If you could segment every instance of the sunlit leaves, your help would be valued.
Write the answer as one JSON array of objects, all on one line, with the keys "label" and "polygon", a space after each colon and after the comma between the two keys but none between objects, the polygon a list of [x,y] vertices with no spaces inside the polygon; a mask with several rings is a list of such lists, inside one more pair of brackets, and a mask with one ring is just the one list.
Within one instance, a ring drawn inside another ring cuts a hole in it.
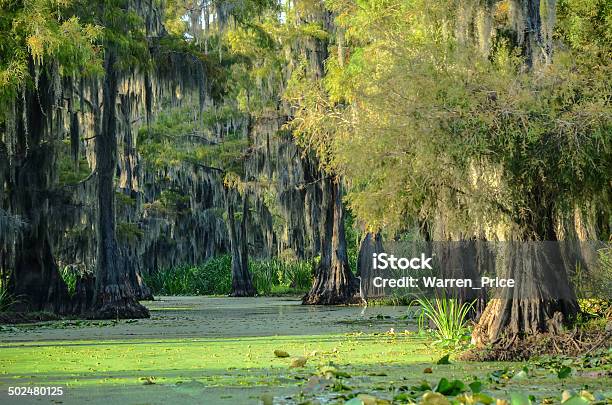
[{"label": "sunlit leaves", "polygon": [[580,57],[587,56],[584,61],[588,63],[589,57],[593,63],[602,60],[609,59],[612,54],[612,7],[609,1],[603,0],[560,0],[558,8],[559,20],[558,36],[563,39],[572,47],[577,50]]},{"label": "sunlit leaves", "polygon": [[[605,172],[610,170],[610,114],[605,101],[610,95],[608,62],[593,66],[594,57],[584,64],[580,60],[590,57],[562,48],[556,50],[553,64],[530,73],[522,69],[521,50],[503,37],[497,38],[491,53],[483,54],[476,41],[464,43],[455,38],[456,15],[453,3],[444,1],[429,2],[392,0],[336,1],[329,3],[338,16],[336,21],[345,31],[347,60],[340,64],[333,53],[327,62],[324,92],[306,84],[311,78],[304,76],[291,85],[301,100],[293,127],[317,135],[308,137],[305,145],[328,151],[327,161],[346,176],[352,186],[348,198],[352,208],[360,219],[373,226],[391,227],[425,219],[445,222],[446,232],[476,232],[483,229],[505,229],[508,221],[529,227],[547,219],[542,207],[567,210],[605,189]],[[605,26],[606,10],[601,4],[561,3],[559,35],[572,35],[581,41],[582,50],[604,52],[605,34],[596,34],[596,20]],[[500,25],[509,21],[495,17]]]},{"label": "sunlit leaves", "polygon": [[24,83],[29,74],[27,66],[27,58],[26,53],[23,49],[17,48],[19,49],[14,49],[12,55],[9,55],[8,63],[0,68],[0,94],[13,90],[22,83]]},{"label": "sunlit leaves", "polygon": [[84,23],[74,16],[70,17],[67,8],[73,6],[71,1],[32,0],[21,3],[7,2],[3,1],[0,17],[0,99],[13,97],[17,88],[26,84],[32,75],[27,64],[30,57],[36,65],[41,65],[46,62],[56,62],[62,74],[92,74],[99,73],[101,64],[99,48],[95,45],[101,35],[102,30],[99,25]]}]

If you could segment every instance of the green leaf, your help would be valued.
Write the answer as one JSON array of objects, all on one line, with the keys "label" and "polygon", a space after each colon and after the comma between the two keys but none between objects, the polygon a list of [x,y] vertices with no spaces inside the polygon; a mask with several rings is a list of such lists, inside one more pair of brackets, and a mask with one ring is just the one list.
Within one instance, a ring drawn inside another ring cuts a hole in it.
[{"label": "green leaf", "polygon": [[497,370],[489,374],[489,380],[492,382],[499,383],[502,379],[506,379],[510,377],[508,375],[509,371],[508,368],[506,368],[502,370]]},{"label": "green leaf", "polygon": [[512,377],[513,380],[522,380],[527,378],[528,376],[527,372],[525,370],[521,370]]},{"label": "green leaf", "polygon": [[421,381],[420,385],[411,386],[410,389],[413,391],[431,391],[432,389],[432,388],[428,382],[424,380],[422,381]]},{"label": "green leaf", "polygon": [[277,357],[281,358],[285,358],[290,356],[287,351],[281,350],[274,350],[274,355]]},{"label": "green leaf", "polygon": [[564,405],[587,405],[591,403],[585,398],[579,395],[576,395],[571,397],[562,403]]},{"label": "green leaf", "polygon": [[436,364],[441,365],[446,365],[451,364],[449,360],[449,358],[450,354],[446,354],[446,355],[439,359]]},{"label": "green leaf", "polygon": [[337,392],[345,392],[350,391],[353,389],[339,381],[336,381],[332,387],[332,391]]},{"label": "green leaf", "polygon": [[482,389],[482,385],[483,385],[481,381],[475,381],[469,384],[469,386],[471,391],[476,394],[476,393],[480,393]]},{"label": "green leaf", "polygon": [[475,402],[480,403],[487,405],[494,403],[495,401],[493,398],[485,394],[481,393],[476,393],[478,394],[474,394],[472,398]]},{"label": "green leaf", "polygon": [[522,393],[511,393],[510,396],[510,401],[511,405],[531,405],[531,402],[528,396]]},{"label": "green leaf", "polygon": [[558,378],[563,379],[568,377],[569,376],[570,376],[572,369],[566,365],[559,370],[557,374]]},{"label": "green leaf", "polygon": [[449,382],[446,378],[442,378],[438,383],[434,390],[436,392],[446,395],[450,396],[454,396],[466,391],[466,386],[462,381],[458,380],[454,380]]},{"label": "green leaf", "polygon": [[413,400],[413,398],[410,394],[403,392],[404,393],[400,393],[394,396],[393,400],[396,401],[408,402]]}]

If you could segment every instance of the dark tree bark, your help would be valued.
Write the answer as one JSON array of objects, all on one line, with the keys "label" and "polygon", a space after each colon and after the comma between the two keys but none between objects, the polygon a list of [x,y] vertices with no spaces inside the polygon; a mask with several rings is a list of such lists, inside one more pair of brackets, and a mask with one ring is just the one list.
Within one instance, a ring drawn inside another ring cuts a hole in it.
[{"label": "dark tree bark", "polygon": [[142,275],[140,271],[136,270],[136,268],[131,268],[130,274],[130,281],[135,292],[135,296],[137,300],[153,301],[154,297],[152,291],[146,284]]},{"label": "dark tree bark", "polygon": [[[127,94],[119,96],[123,135],[123,150],[124,162],[123,166],[125,182],[121,192],[131,198],[136,199],[138,194],[134,189],[134,179],[138,164],[138,156],[134,143],[134,137],[132,131],[132,112],[130,102],[130,98]],[[136,252],[132,250],[124,256],[129,269],[130,281],[135,292],[137,300],[153,300],[154,298],[150,288],[145,283],[137,264],[138,259]],[[147,118],[150,113],[150,100],[151,96],[148,94],[150,83],[148,83],[147,74],[145,74],[145,87],[147,87],[145,104],[147,109]],[[128,219],[135,220],[133,217]],[[128,249],[130,247],[124,246]]]},{"label": "dark tree bark", "polygon": [[65,313],[70,312],[70,301],[67,288],[58,271],[47,236],[39,236],[39,232],[45,232],[46,224],[39,223],[37,227],[28,229],[18,243],[16,247],[16,265],[9,282],[9,291],[17,299],[12,309],[19,312],[44,311],[59,313]]},{"label": "dark tree bark", "polygon": [[[493,253],[488,251],[489,246],[485,240],[462,240],[460,241],[451,241],[435,242],[433,245],[434,254],[438,257],[438,262],[440,266],[440,276],[446,279],[461,279],[465,278],[473,280],[479,280],[480,276],[487,273],[485,271],[494,267]],[[476,290],[470,287],[456,288],[448,288],[445,292],[446,297],[456,299],[461,303],[473,303],[468,315],[472,319],[478,319],[486,307],[488,293],[487,288]]]},{"label": "dark tree bark", "polygon": [[320,304],[324,305],[362,303],[359,294],[359,281],[352,273],[349,267],[343,218],[343,210],[339,180],[327,178],[323,183],[323,217],[321,221],[321,261],[315,272],[315,278],[312,288],[303,298],[302,303],[313,305]]},{"label": "dark tree bark", "polygon": [[224,189],[228,219],[228,227],[232,260],[232,290],[229,296],[238,297],[244,297],[253,296],[257,293],[252,282],[252,277],[248,269],[248,254],[247,231],[248,207],[248,197],[243,195],[242,214],[239,231],[237,227],[234,208],[236,190],[232,190]]},{"label": "dark tree bark", "polygon": [[[547,190],[542,184],[535,185],[527,197],[532,203],[529,209],[515,215],[514,221],[522,231],[518,238],[519,242],[506,242],[503,263],[505,274],[501,277],[514,278],[518,287],[502,289],[500,295],[489,302],[472,334],[472,341],[478,345],[499,342],[503,337],[512,338],[543,332],[558,333],[565,323],[575,317],[579,307],[558,245],[554,223],[554,191]],[[536,0],[513,0],[524,22],[523,32],[518,32],[519,40],[525,59],[526,68],[530,70],[536,61],[541,60],[550,63],[553,48],[544,44],[540,11],[540,2]],[[555,6],[555,1],[547,1],[548,14]],[[551,241],[547,247],[541,241]],[[552,31],[553,26],[548,26],[547,30]]]},{"label": "dark tree bark", "polygon": [[384,249],[380,233],[375,234],[368,232],[363,239],[360,245],[357,267],[357,274],[360,278],[360,295],[365,299],[371,297],[380,297],[384,296],[384,288],[380,287],[374,287],[372,281],[376,274],[373,269],[373,253],[384,253]]},{"label": "dark tree bark", "polygon": [[[66,285],[60,275],[52,253],[48,232],[49,191],[51,184],[53,165],[53,143],[44,138],[50,135],[54,114],[53,108],[54,101],[53,86],[49,76],[53,70],[41,68],[36,89],[28,88],[24,90],[23,97],[17,97],[15,107],[14,131],[16,138],[13,167],[14,173],[14,183],[8,182],[8,212],[21,218],[26,224],[14,247],[14,269],[10,273],[8,288],[16,300],[13,310],[20,311],[44,311],[63,313],[70,311],[70,302]],[[30,71],[34,77],[34,63],[30,60]]]},{"label": "dark tree bark", "polygon": [[91,306],[95,299],[95,276],[90,273],[86,273],[77,279],[75,288],[75,292],[72,298],[72,313],[86,316],[91,309]]},{"label": "dark tree bark", "polygon": [[116,51],[111,45],[106,49],[105,66],[105,76],[103,86],[103,102],[101,131],[97,136],[95,145],[98,188],[97,267],[95,286],[94,303],[92,317],[103,319],[122,318],[143,318],[149,316],[149,311],[137,301],[137,293],[133,287],[131,279],[131,272],[117,242],[116,236],[114,176],[117,164],[117,117],[116,104],[118,89],[118,79],[115,65],[116,61]]},{"label": "dark tree bark", "polygon": [[523,48],[526,64],[530,69],[533,65],[534,61],[538,58],[537,54],[542,44],[540,11],[540,0],[523,0],[521,2],[523,8],[525,27],[522,33],[521,32],[522,38],[521,39],[524,45]]},{"label": "dark tree bark", "polygon": [[514,278],[517,287],[502,289],[500,295],[489,302],[473,332],[473,341],[478,345],[494,343],[501,338],[511,338],[544,332],[557,333],[562,329],[563,324],[575,316],[578,309],[576,298],[570,285],[564,263],[558,252],[552,245],[544,245],[540,242],[508,242],[506,246],[505,268],[507,273],[501,277]]},{"label": "dark tree bark", "polygon": [[489,302],[472,334],[473,342],[479,345],[494,343],[504,337],[509,338],[542,332],[557,333],[562,329],[563,324],[573,319],[578,311],[578,303],[569,279],[567,269],[556,238],[553,223],[553,204],[541,204],[531,210],[529,226],[523,226],[524,232],[519,242],[504,242],[504,254],[501,260],[504,271],[500,277],[515,279],[516,287],[502,289],[499,295]]},{"label": "dark tree bark", "polygon": [[[542,3],[538,0],[514,0],[514,5],[518,13],[519,24],[517,28],[521,30],[517,33],[519,43],[521,46],[527,69],[531,69],[536,62],[541,61],[549,64],[552,57],[552,42],[545,40],[544,35],[540,8]],[[554,13],[555,1],[548,1],[547,8],[547,13]],[[552,31],[552,27],[548,27],[548,30]]]}]

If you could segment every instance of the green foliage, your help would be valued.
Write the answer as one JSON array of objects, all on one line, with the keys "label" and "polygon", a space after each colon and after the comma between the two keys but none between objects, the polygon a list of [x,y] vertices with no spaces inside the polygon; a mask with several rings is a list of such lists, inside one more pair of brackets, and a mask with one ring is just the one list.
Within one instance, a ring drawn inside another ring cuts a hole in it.
[{"label": "green foliage", "polygon": [[601,367],[612,363],[612,351],[608,348],[601,348],[601,349],[590,352],[577,357],[561,356],[545,356],[534,359],[530,364],[536,368],[545,370],[550,373],[555,375],[559,378],[568,378],[573,370],[578,370],[591,369],[597,367]]},{"label": "green foliage", "polygon": [[288,82],[283,97],[292,107],[294,118],[285,126],[292,130],[297,144],[303,148],[315,154],[319,162],[319,166],[328,173],[332,173],[338,168],[335,160],[338,155],[336,139],[348,130],[346,123],[340,119],[340,113],[329,99],[321,83],[312,72],[306,59],[302,58]]},{"label": "green foliage", "polygon": [[435,363],[438,365],[446,365],[451,364],[449,360],[450,354],[446,354]]},{"label": "green foliage", "polygon": [[129,244],[134,244],[138,242],[144,235],[144,231],[135,223],[123,222],[117,223],[116,233],[118,240],[124,243]]},{"label": "green foliage", "polygon": [[249,263],[249,270],[253,278],[253,283],[258,293],[262,295],[268,295],[287,291],[300,292],[305,292],[312,286],[312,261],[283,260],[276,258],[268,260],[251,260]]},{"label": "green foliage", "polygon": [[2,280],[0,280],[0,312],[2,312],[6,311],[14,304],[15,300],[15,299],[12,294],[8,291],[8,288],[6,284],[7,283]]},{"label": "green foliage", "polygon": [[329,33],[322,27],[320,23],[312,22],[302,24],[297,27],[302,35],[314,38],[320,40],[327,40],[329,37]]},{"label": "green foliage", "polygon": [[[495,403],[499,404],[530,405],[536,398],[532,395],[528,396],[519,392],[509,392],[511,402],[500,398],[496,398],[487,393],[482,392],[483,386],[483,382],[477,379],[469,383],[459,379],[449,380],[443,377],[432,387],[426,380],[419,384],[404,388],[401,393],[394,396],[394,401],[398,401],[401,403],[419,403],[425,405],[475,404],[478,403],[488,405]],[[510,370],[499,370],[508,374]]]},{"label": "green foliage", "polygon": [[60,186],[68,186],[77,184],[85,179],[90,175],[92,171],[86,158],[84,157],[79,158],[76,162],[66,153],[62,151],[58,151],[59,156],[58,161],[58,182]]},{"label": "green foliage", "polygon": [[43,0],[36,0],[21,2],[2,0],[0,4],[0,121],[2,121],[8,103],[22,86],[35,84],[36,79],[33,72],[28,65],[31,59],[36,66],[58,64],[60,74],[67,76],[76,74],[87,75],[101,73],[101,60],[96,43],[102,35],[102,28],[95,23],[84,22],[69,12],[73,1]]},{"label": "green foliage", "polygon": [[[225,255],[210,259],[201,265],[195,266],[184,265],[175,268],[159,270],[146,278],[147,285],[151,288],[155,295],[227,295],[231,290],[231,256]],[[312,281],[312,263],[308,261],[295,261],[275,259],[249,261],[249,270],[253,278],[253,282],[259,295],[267,295],[302,292],[310,288]]]},{"label": "green foliage", "polygon": [[201,265],[197,266],[184,265],[179,267],[159,270],[145,277],[146,284],[151,288],[153,294],[160,295],[227,295],[231,290],[231,258],[228,254],[210,259]]},{"label": "green foliage", "polygon": [[105,57],[112,54],[115,59],[113,66],[104,66],[104,69],[114,69],[120,71],[130,71],[130,69],[139,68],[148,69],[152,63],[149,45],[146,35],[145,22],[133,5],[127,0],[71,0],[69,11],[80,17],[82,21],[92,24],[101,24],[101,34],[98,39],[100,45],[104,50]]},{"label": "green foliage", "polygon": [[116,192],[115,195],[115,199],[118,205],[122,207],[132,207],[132,208],[136,206],[136,202],[135,198],[126,194],[122,192]]},{"label": "green foliage", "polygon": [[76,293],[76,288],[77,280],[80,275],[76,268],[72,266],[64,266],[60,271],[60,275],[67,287],[69,295],[72,297]]},{"label": "green foliage", "polygon": [[276,269],[273,263],[249,263],[249,270],[253,280],[253,284],[257,292],[260,293],[260,292],[264,295],[269,295],[273,287],[277,281],[277,276]]},{"label": "green foliage", "polygon": [[0,278],[0,313],[10,310],[12,306],[21,302],[20,297],[10,292],[8,286],[8,278]]},{"label": "green foliage", "polygon": [[468,387],[460,380],[454,380],[450,381],[445,378],[441,378],[433,391],[449,396],[455,396],[466,391]]},{"label": "green foliage", "polygon": [[607,0],[560,0],[557,5],[558,25],[557,36],[576,51],[576,56],[582,59],[582,63],[596,64],[610,60],[612,48],[612,6]]},{"label": "green foliage", "polygon": [[[154,168],[176,167],[185,164],[215,168],[220,172],[227,172],[242,173],[242,157],[248,146],[248,139],[242,136],[242,128],[238,125],[245,120],[244,115],[228,105],[224,105],[206,110],[201,114],[195,113],[199,108],[192,103],[187,106],[176,108],[169,108],[160,114],[151,125],[140,129],[138,139],[138,150],[148,165]],[[222,135],[218,133],[218,128],[226,128],[226,126],[238,131]]]},{"label": "green foliage", "polygon": [[578,302],[582,316],[586,318],[586,320],[597,319],[612,319],[612,302],[610,299],[602,298],[584,298],[582,299],[578,299]]},{"label": "green foliage", "polygon": [[612,273],[612,247],[607,247],[599,250],[598,253],[600,265],[602,266],[604,272],[607,273]]},{"label": "green foliage", "polygon": [[435,328],[433,331],[434,336],[441,342],[459,342],[469,334],[468,321],[468,315],[474,303],[460,303],[459,300],[443,295],[432,299],[424,297],[415,299],[414,304],[419,305],[421,312],[419,316],[418,322],[420,330],[426,330],[429,322],[433,324]]},{"label": "green foliage", "polygon": [[[522,238],[548,238],[552,213],[569,212],[584,201],[606,201],[610,171],[612,125],[608,107],[610,66],[609,24],[612,20],[609,2],[569,1],[560,3],[555,39],[572,46],[557,46],[551,65],[538,64],[531,71],[524,68],[520,48],[502,35],[509,27],[508,9],[497,5],[492,48],[484,51],[476,38],[460,39],[461,23],[455,3],[395,0],[354,2],[338,0],[330,3],[350,50],[342,64],[334,51],[330,53],[323,82],[317,80],[305,60],[294,70],[284,95],[295,111],[291,126],[300,145],[314,152],[328,171],[343,174],[350,185],[348,201],[356,217],[374,229],[387,228],[390,232],[419,221],[439,220],[442,212],[447,232],[475,233],[487,229],[517,229]],[[597,203],[608,217],[610,204]]]},{"label": "green foliage", "polygon": [[612,248],[608,246],[597,249],[598,261],[586,269],[578,263],[572,275],[571,280],[575,288],[578,301],[581,311],[580,317],[585,321],[597,318],[609,318],[612,314],[612,303],[609,298],[612,294]]},{"label": "green foliage", "polygon": [[359,250],[360,246],[361,236],[359,232],[356,228],[354,223],[354,219],[353,215],[348,211],[345,216],[345,233],[347,248],[347,252],[350,270],[351,269],[356,275],[358,263]]},{"label": "green foliage", "polygon": [[249,21],[240,20],[240,24],[226,32],[225,39],[229,53],[236,59],[232,66],[228,89],[228,95],[236,100],[241,111],[247,112],[254,117],[264,117],[278,113],[279,103],[278,97],[285,89],[287,74],[294,66],[300,47],[295,44],[310,43],[329,39],[329,34],[323,26],[323,18],[316,19],[326,11],[320,2],[301,2],[297,4],[288,4],[260,9],[261,14]]},{"label": "green foliage", "polygon": [[170,189],[164,189],[160,194],[159,202],[160,202],[165,212],[182,213],[188,211],[190,206],[190,196],[182,194],[180,192]]}]

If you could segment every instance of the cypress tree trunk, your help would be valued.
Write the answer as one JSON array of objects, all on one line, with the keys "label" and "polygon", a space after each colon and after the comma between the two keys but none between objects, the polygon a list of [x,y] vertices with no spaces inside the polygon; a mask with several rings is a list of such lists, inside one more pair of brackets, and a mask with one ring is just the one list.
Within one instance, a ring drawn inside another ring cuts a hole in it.
[{"label": "cypress tree trunk", "polygon": [[473,342],[480,346],[495,342],[504,337],[509,339],[542,332],[557,333],[562,329],[564,323],[576,315],[578,308],[577,302],[561,258],[554,252],[541,248],[539,243],[508,242],[505,259],[506,277],[514,278],[518,287],[503,289],[500,295],[489,302],[473,332]]},{"label": "cypress tree trunk", "polygon": [[[513,5],[517,11],[517,17],[516,25],[518,41],[521,46],[523,55],[525,59],[525,65],[529,70],[538,62],[550,63],[553,51],[552,46],[552,35],[555,16],[556,0],[547,0],[545,3],[538,0],[513,0]],[[544,5],[544,11],[548,18],[543,22],[541,6]]]},{"label": "cypress tree trunk", "polygon": [[357,272],[361,279],[361,294],[364,299],[368,297],[380,297],[384,296],[384,288],[380,287],[374,287],[372,281],[375,276],[373,269],[373,254],[385,252],[382,242],[382,237],[379,232],[375,234],[368,232],[363,239],[360,245],[357,267],[358,266]]},{"label": "cypress tree trunk", "polygon": [[[53,70],[42,68],[36,89],[25,89],[22,97],[17,97],[15,102],[14,131],[16,138],[13,158],[14,182],[8,181],[8,212],[21,218],[26,224],[21,235],[15,238],[14,253],[14,269],[10,273],[8,286],[9,292],[17,299],[12,309],[18,311],[46,311],[60,313],[68,312],[70,302],[66,286],[60,275],[52,253],[48,232],[49,190],[53,167],[53,143],[45,139],[52,125],[54,97],[52,86],[49,76]],[[30,71],[34,77],[34,64],[30,59]]]},{"label": "cypress tree trunk", "polygon": [[323,185],[323,207],[322,212],[324,216],[321,221],[321,261],[315,272],[315,278],[312,288],[303,298],[302,303],[312,305],[317,304],[328,305],[339,304],[360,303],[359,290],[359,281],[352,273],[349,267],[343,219],[343,208],[341,198],[340,184],[337,179],[325,179]]},{"label": "cypress tree trunk", "polygon": [[[505,337],[510,339],[540,332],[558,333],[562,328],[564,323],[574,318],[579,309],[558,244],[550,242],[544,249],[541,241],[557,241],[554,223],[554,204],[555,196],[545,192],[543,185],[536,185],[528,197],[533,201],[526,214],[516,216],[515,221],[523,232],[518,239],[522,242],[506,242],[503,260],[504,277],[514,279],[518,287],[502,289],[500,295],[489,302],[472,334],[473,342],[481,346],[485,344],[498,342]],[[536,62],[542,60],[548,64],[552,55],[552,46],[544,45],[540,1],[535,0],[514,0],[514,4],[523,16],[522,31],[517,32],[525,60],[525,66],[529,71]],[[555,0],[545,2],[548,15],[554,17]],[[546,29],[552,33],[554,18],[548,18]]]},{"label": "cypress tree trunk", "polygon": [[93,317],[102,319],[123,318],[141,318],[150,316],[148,310],[137,301],[137,294],[133,287],[130,277],[130,270],[122,253],[119,248],[116,237],[115,210],[115,195],[114,178],[117,162],[117,133],[116,103],[118,88],[118,78],[115,70],[116,56],[116,50],[111,47],[106,49],[105,66],[106,75],[104,79],[102,120],[101,131],[97,136],[95,145],[98,186],[97,266],[95,286]]},{"label": "cypress tree trunk", "polygon": [[230,239],[230,244],[232,260],[232,290],[229,296],[240,297],[254,296],[256,292],[252,282],[252,277],[248,269],[248,252],[247,235],[248,199],[246,195],[243,197],[242,212],[239,234],[238,233],[234,209],[235,191],[224,188],[228,219],[228,227]]},{"label": "cypress tree trunk", "polygon": [[[433,245],[433,253],[438,257],[438,261],[440,265],[440,274],[443,278],[450,279],[466,278],[476,280],[483,274],[485,274],[484,270],[490,269],[494,264],[491,254],[485,241],[472,240],[450,241],[435,242]],[[487,287],[477,290],[468,287],[458,288],[447,288],[445,292],[446,297],[457,299],[460,303],[474,303],[468,315],[472,319],[478,319],[486,308],[488,295]]]},{"label": "cypress tree trunk", "polygon": [[525,25],[523,32],[519,34],[523,36],[519,40],[523,42],[523,48],[526,64],[530,69],[533,65],[534,61],[538,59],[538,52],[541,52],[542,38],[541,33],[540,0],[524,0],[521,1],[523,9]]},{"label": "cypress tree trunk", "polygon": [[473,332],[472,341],[479,346],[490,343],[494,343],[505,337],[510,339],[540,332],[558,333],[562,328],[564,323],[574,318],[578,310],[578,305],[555,234],[552,218],[553,210],[551,203],[542,207],[531,209],[531,227],[522,227],[526,230],[519,242],[505,242],[504,247],[504,254],[501,259],[503,270],[501,277],[515,279],[516,287],[502,289],[499,295],[489,302]]},{"label": "cypress tree trunk", "polygon": [[70,301],[66,285],[60,275],[52,253],[46,229],[47,227],[46,220],[42,220],[37,226],[29,228],[19,240],[16,246],[15,268],[11,275],[9,283],[9,291],[17,299],[13,309],[17,311],[44,311],[58,313],[65,313],[70,312]]}]

